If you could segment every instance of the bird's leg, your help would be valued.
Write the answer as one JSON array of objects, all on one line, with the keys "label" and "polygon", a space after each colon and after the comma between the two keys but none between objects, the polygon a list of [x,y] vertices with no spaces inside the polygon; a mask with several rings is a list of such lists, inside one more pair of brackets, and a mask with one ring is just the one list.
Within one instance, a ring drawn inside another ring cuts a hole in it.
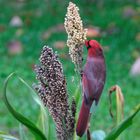
[{"label": "bird's leg", "polygon": [[90,127],[90,122],[91,112],[88,119],[87,130],[87,140],[91,140]]},{"label": "bird's leg", "polygon": [[87,129],[87,140],[91,140],[91,136],[90,131],[91,130]]}]

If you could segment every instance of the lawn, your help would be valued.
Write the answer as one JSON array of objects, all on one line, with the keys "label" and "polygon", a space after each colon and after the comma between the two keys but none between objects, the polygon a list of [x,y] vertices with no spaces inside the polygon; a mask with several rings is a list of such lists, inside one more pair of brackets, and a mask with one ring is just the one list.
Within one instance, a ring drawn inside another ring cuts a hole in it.
[{"label": "lawn", "polygon": [[[61,41],[66,42],[67,38],[67,35],[63,29],[58,29],[58,25],[62,26],[69,1],[67,0],[29,0],[31,1],[23,0],[14,0],[10,1],[6,0],[0,0],[0,86],[0,131],[6,131],[14,135],[18,135],[19,126],[19,122],[15,120],[6,108],[2,100],[3,88],[3,84],[6,77],[12,72],[16,72],[30,85],[36,82],[35,75],[33,68],[34,65],[39,63],[38,59],[40,55],[41,50],[44,45],[48,45],[58,52],[61,62],[62,62],[67,82],[67,86],[70,98],[73,96],[77,87],[77,81],[74,66],[68,54],[68,48],[66,45],[63,47],[57,47],[56,42]],[[139,103],[140,99],[140,76],[134,77],[130,76],[130,70],[132,65],[137,57],[140,56],[140,36],[138,39],[138,32],[140,35],[140,0],[127,0],[123,1],[117,0],[80,0],[82,1],[74,0],[75,4],[80,8],[80,14],[83,21],[84,27],[94,26],[99,28],[99,36],[95,36],[94,39],[98,40],[102,44],[106,60],[107,70],[107,81],[95,116],[91,118],[91,130],[103,129],[105,132],[109,132],[115,123],[109,115],[108,92],[110,87],[117,84],[121,87],[124,94],[125,102],[124,114],[127,117],[133,107]],[[29,90],[15,77],[11,79],[8,88],[8,98],[16,110],[24,114],[34,122],[37,120],[39,112],[39,108],[33,100]],[[139,129],[140,131],[140,112],[135,119],[133,125],[124,132],[125,139],[130,140],[139,140],[140,136]],[[10,50],[10,43],[14,41],[19,43],[21,48],[20,53],[11,54]],[[22,21],[22,25],[18,27],[15,27],[10,24],[11,20],[14,16],[18,16]],[[115,111],[115,93],[113,96],[114,102],[113,100],[114,113]],[[84,48],[84,59],[86,56],[87,52]]]}]

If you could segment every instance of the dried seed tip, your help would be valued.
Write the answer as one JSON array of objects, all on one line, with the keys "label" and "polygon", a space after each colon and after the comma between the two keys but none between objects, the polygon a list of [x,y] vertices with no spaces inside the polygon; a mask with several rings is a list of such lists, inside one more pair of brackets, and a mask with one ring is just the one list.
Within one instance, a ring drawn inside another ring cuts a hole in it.
[{"label": "dried seed tip", "polygon": [[83,26],[82,21],[78,12],[79,9],[74,3],[70,2],[68,8],[67,7],[67,12],[64,24],[64,26],[68,35],[67,45],[69,48],[69,53],[71,57],[72,61],[76,66],[76,69],[81,72],[82,66],[82,59],[83,47],[82,47],[84,42],[85,42],[86,39],[87,29],[83,29]]},{"label": "dried seed tip", "polygon": [[121,114],[123,119],[123,114],[124,100],[123,94],[120,87],[117,85],[114,86],[112,86],[109,90],[109,102],[110,108],[109,109],[111,117],[113,118],[114,114],[113,116],[112,109],[112,101],[111,96],[114,91],[116,91],[116,96],[117,104],[117,108],[119,105],[119,110],[121,110]]},{"label": "dried seed tip", "polygon": [[73,117],[69,112],[70,109],[68,103],[68,95],[66,89],[66,83],[61,62],[59,61],[58,56],[54,53],[52,49],[47,46],[44,46],[41,52],[41,55],[39,59],[40,61],[40,65],[36,65],[35,68],[36,76],[37,80],[39,80],[38,84],[34,85],[34,88],[38,94],[42,101],[44,105],[48,107],[50,113],[56,125],[56,129],[57,135],[59,140],[65,140],[72,136],[74,132],[74,125],[72,119],[73,121]]}]

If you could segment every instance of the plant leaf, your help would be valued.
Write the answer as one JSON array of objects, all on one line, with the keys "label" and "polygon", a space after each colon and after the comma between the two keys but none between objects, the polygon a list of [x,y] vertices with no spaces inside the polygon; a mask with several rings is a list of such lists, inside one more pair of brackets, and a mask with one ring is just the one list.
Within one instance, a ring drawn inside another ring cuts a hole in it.
[{"label": "plant leaf", "polygon": [[23,127],[23,124],[20,123],[19,126],[19,134],[20,140],[28,140],[26,134],[25,136],[25,131]]},{"label": "plant leaf", "polygon": [[32,97],[36,103],[40,106],[40,111],[39,120],[37,122],[37,126],[39,126],[40,127],[42,132],[45,134],[46,134],[48,140],[49,139],[50,139],[51,130],[50,129],[50,123],[49,125],[50,122],[49,121],[50,117],[48,111],[47,113],[46,109],[43,104],[39,97],[28,83],[19,76],[18,75],[18,79],[28,88],[29,88],[29,89],[31,92]]},{"label": "plant leaf", "polygon": [[11,73],[7,78],[4,85],[4,94],[3,99],[5,103],[5,104],[10,112],[14,117],[15,118],[20,122],[26,126],[33,134],[34,135],[36,140],[47,140],[47,139],[43,133],[28,119],[18,112],[16,111],[15,110],[10,104],[7,98],[6,91],[9,79],[16,73]]},{"label": "plant leaf", "polygon": [[106,136],[104,140],[114,140],[126,129],[131,125],[132,125],[132,123],[133,119],[140,110],[140,104],[138,104],[132,112],[130,116],[123,121],[116,127]]},{"label": "plant leaf", "polygon": [[40,106],[40,114],[37,122],[37,126],[41,126],[40,127],[43,133],[45,133],[47,137],[47,139],[50,139],[50,132],[51,134],[50,125],[50,117],[48,112],[42,108]]},{"label": "plant leaf", "polygon": [[41,101],[39,97],[38,97],[36,93],[35,95],[35,93],[31,86],[27,85],[29,84],[19,76],[17,76],[20,81],[25,85],[26,85],[26,87],[30,89],[32,94],[31,93],[32,97],[39,106],[41,106],[41,108],[43,108],[45,110],[44,106]]}]

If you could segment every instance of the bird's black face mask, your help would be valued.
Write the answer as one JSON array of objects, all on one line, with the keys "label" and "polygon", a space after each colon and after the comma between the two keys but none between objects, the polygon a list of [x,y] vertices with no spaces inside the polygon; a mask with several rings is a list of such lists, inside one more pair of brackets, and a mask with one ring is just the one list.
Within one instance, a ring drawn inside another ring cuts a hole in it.
[{"label": "bird's black face mask", "polygon": [[87,51],[90,47],[91,49],[90,43],[89,45],[90,40],[89,39],[88,44]]}]

